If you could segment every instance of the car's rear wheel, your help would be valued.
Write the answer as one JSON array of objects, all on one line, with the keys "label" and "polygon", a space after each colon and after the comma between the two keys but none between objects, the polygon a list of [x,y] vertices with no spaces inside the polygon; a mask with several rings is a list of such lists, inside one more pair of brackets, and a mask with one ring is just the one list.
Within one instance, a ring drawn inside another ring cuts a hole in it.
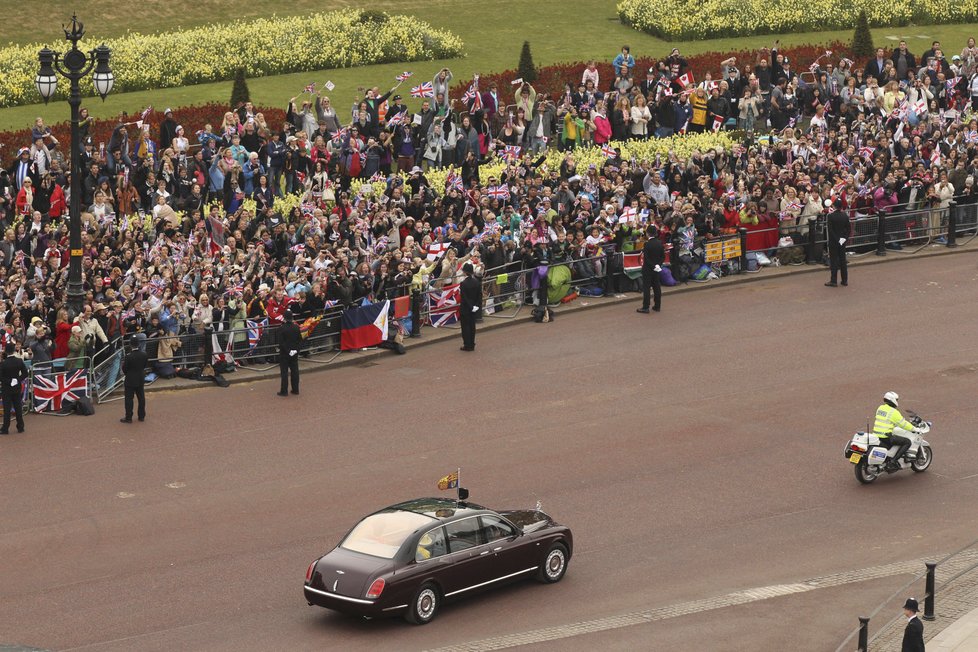
[{"label": "car's rear wheel", "polygon": [[547,551],[537,575],[537,579],[544,583],[555,583],[561,580],[566,572],[568,560],[568,552],[566,547],[561,543],[554,543]]},{"label": "car's rear wheel", "polygon": [[406,620],[412,624],[421,625],[427,624],[433,620],[440,607],[441,596],[436,586],[430,582],[421,586],[416,593],[413,599],[408,611],[405,616]]}]

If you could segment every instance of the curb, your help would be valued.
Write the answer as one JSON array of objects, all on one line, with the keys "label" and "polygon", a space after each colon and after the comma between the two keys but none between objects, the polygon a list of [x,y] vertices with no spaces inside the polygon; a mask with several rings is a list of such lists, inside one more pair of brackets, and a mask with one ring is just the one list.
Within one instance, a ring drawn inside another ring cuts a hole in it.
[{"label": "curb", "polygon": [[[686,292],[724,288],[759,281],[805,274],[826,273],[829,269],[820,263],[764,269],[764,273],[744,273],[704,283],[695,282],[663,288],[663,296]],[[334,368],[363,364],[379,357],[393,355],[390,351],[383,349],[370,349],[349,353],[331,352],[317,355],[322,358],[334,357],[326,360],[307,358],[300,360],[301,373],[319,372]],[[978,237],[965,244],[951,249],[941,245],[930,245],[936,250],[926,250],[913,254],[900,255],[890,252],[885,256],[876,256],[871,252],[849,262],[850,267],[867,266],[902,260],[909,261],[925,258],[978,252]],[[578,303],[560,305],[555,312],[561,315],[639,301],[641,297],[637,292],[623,297],[607,297],[593,298],[585,305]],[[443,341],[459,339],[458,329],[430,329],[426,336],[407,338],[405,347],[408,351]],[[519,314],[510,318],[485,317],[477,329],[481,332],[532,321],[528,310],[526,315]],[[274,368],[245,376],[236,375],[241,371],[224,376],[232,384],[250,383],[279,378],[278,369]],[[155,382],[145,387],[146,392],[182,391],[211,385],[203,381],[189,381],[171,385],[159,385]],[[121,391],[117,390],[104,399],[109,400],[121,397]]]}]

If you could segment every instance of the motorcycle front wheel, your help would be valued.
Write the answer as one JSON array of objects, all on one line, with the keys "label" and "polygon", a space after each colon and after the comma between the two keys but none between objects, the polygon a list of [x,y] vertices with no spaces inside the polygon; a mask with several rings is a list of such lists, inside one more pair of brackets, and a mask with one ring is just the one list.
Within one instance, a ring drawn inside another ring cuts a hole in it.
[{"label": "motorcycle front wheel", "polygon": [[879,474],[870,469],[865,462],[857,463],[854,468],[855,478],[862,484],[869,484],[875,481]]},{"label": "motorcycle front wheel", "polygon": [[925,472],[932,462],[932,449],[928,446],[922,446],[918,451],[917,456],[910,465],[914,472]]}]

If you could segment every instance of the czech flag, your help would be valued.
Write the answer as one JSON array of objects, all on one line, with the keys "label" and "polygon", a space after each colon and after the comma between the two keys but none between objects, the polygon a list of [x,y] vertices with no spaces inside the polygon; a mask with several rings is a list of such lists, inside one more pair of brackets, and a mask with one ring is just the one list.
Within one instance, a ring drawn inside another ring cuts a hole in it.
[{"label": "czech flag", "polygon": [[388,315],[390,307],[390,300],[347,310],[341,315],[341,350],[351,350],[377,346],[388,338]]}]

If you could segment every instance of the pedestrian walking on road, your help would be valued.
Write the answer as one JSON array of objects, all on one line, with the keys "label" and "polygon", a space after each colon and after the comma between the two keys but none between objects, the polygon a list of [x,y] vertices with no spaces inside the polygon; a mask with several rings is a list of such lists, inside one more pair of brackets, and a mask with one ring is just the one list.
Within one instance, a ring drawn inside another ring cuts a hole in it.
[{"label": "pedestrian walking on road", "polygon": [[841,199],[836,199],[834,205],[835,210],[827,215],[827,235],[830,263],[830,281],[824,284],[828,287],[837,287],[837,277],[841,272],[841,286],[848,286],[848,277],[846,251],[846,245],[851,235],[851,225],[848,215],[842,210],[843,204]]},{"label": "pedestrian walking on road", "polygon": [[124,386],[124,401],[125,415],[120,421],[124,423],[132,423],[134,404],[134,398],[138,401],[137,417],[140,422],[144,421],[146,416],[145,401],[145,372],[148,362],[148,356],[139,344],[132,348],[123,360]]},{"label": "pedestrian walking on road", "polygon": [[23,385],[29,375],[24,361],[19,357],[15,356],[15,345],[11,342],[4,347],[4,357],[0,365],[0,389],[2,389],[3,420],[0,435],[8,435],[12,409],[16,415],[17,433],[23,433],[25,429],[23,414],[22,398]]},{"label": "pedestrian walking on road", "polygon": [[460,350],[474,352],[475,346],[476,320],[482,309],[482,294],[481,283],[474,277],[474,267],[467,262],[463,267],[463,273],[465,277],[460,284],[460,319],[463,344]]},{"label": "pedestrian walking on road", "polygon": [[917,616],[919,608],[918,601],[913,598],[908,598],[903,608],[904,614],[908,620],[904,633],[902,644],[902,652],[925,652],[925,646],[923,636],[923,625],[921,621]]},{"label": "pedestrian walking on road", "polygon": [[279,330],[279,345],[280,389],[279,396],[288,396],[289,379],[291,379],[291,394],[299,394],[299,355],[302,343],[302,338],[300,328],[294,321],[292,310],[286,310],[284,314],[285,322]]},{"label": "pedestrian walking on road", "polygon": [[650,300],[654,298],[652,310],[656,312],[660,312],[661,300],[661,279],[660,274],[665,258],[664,245],[658,237],[658,230],[654,225],[650,225],[647,230],[648,239],[643,248],[642,284],[643,298],[642,307],[636,310],[640,313],[650,313]]}]

